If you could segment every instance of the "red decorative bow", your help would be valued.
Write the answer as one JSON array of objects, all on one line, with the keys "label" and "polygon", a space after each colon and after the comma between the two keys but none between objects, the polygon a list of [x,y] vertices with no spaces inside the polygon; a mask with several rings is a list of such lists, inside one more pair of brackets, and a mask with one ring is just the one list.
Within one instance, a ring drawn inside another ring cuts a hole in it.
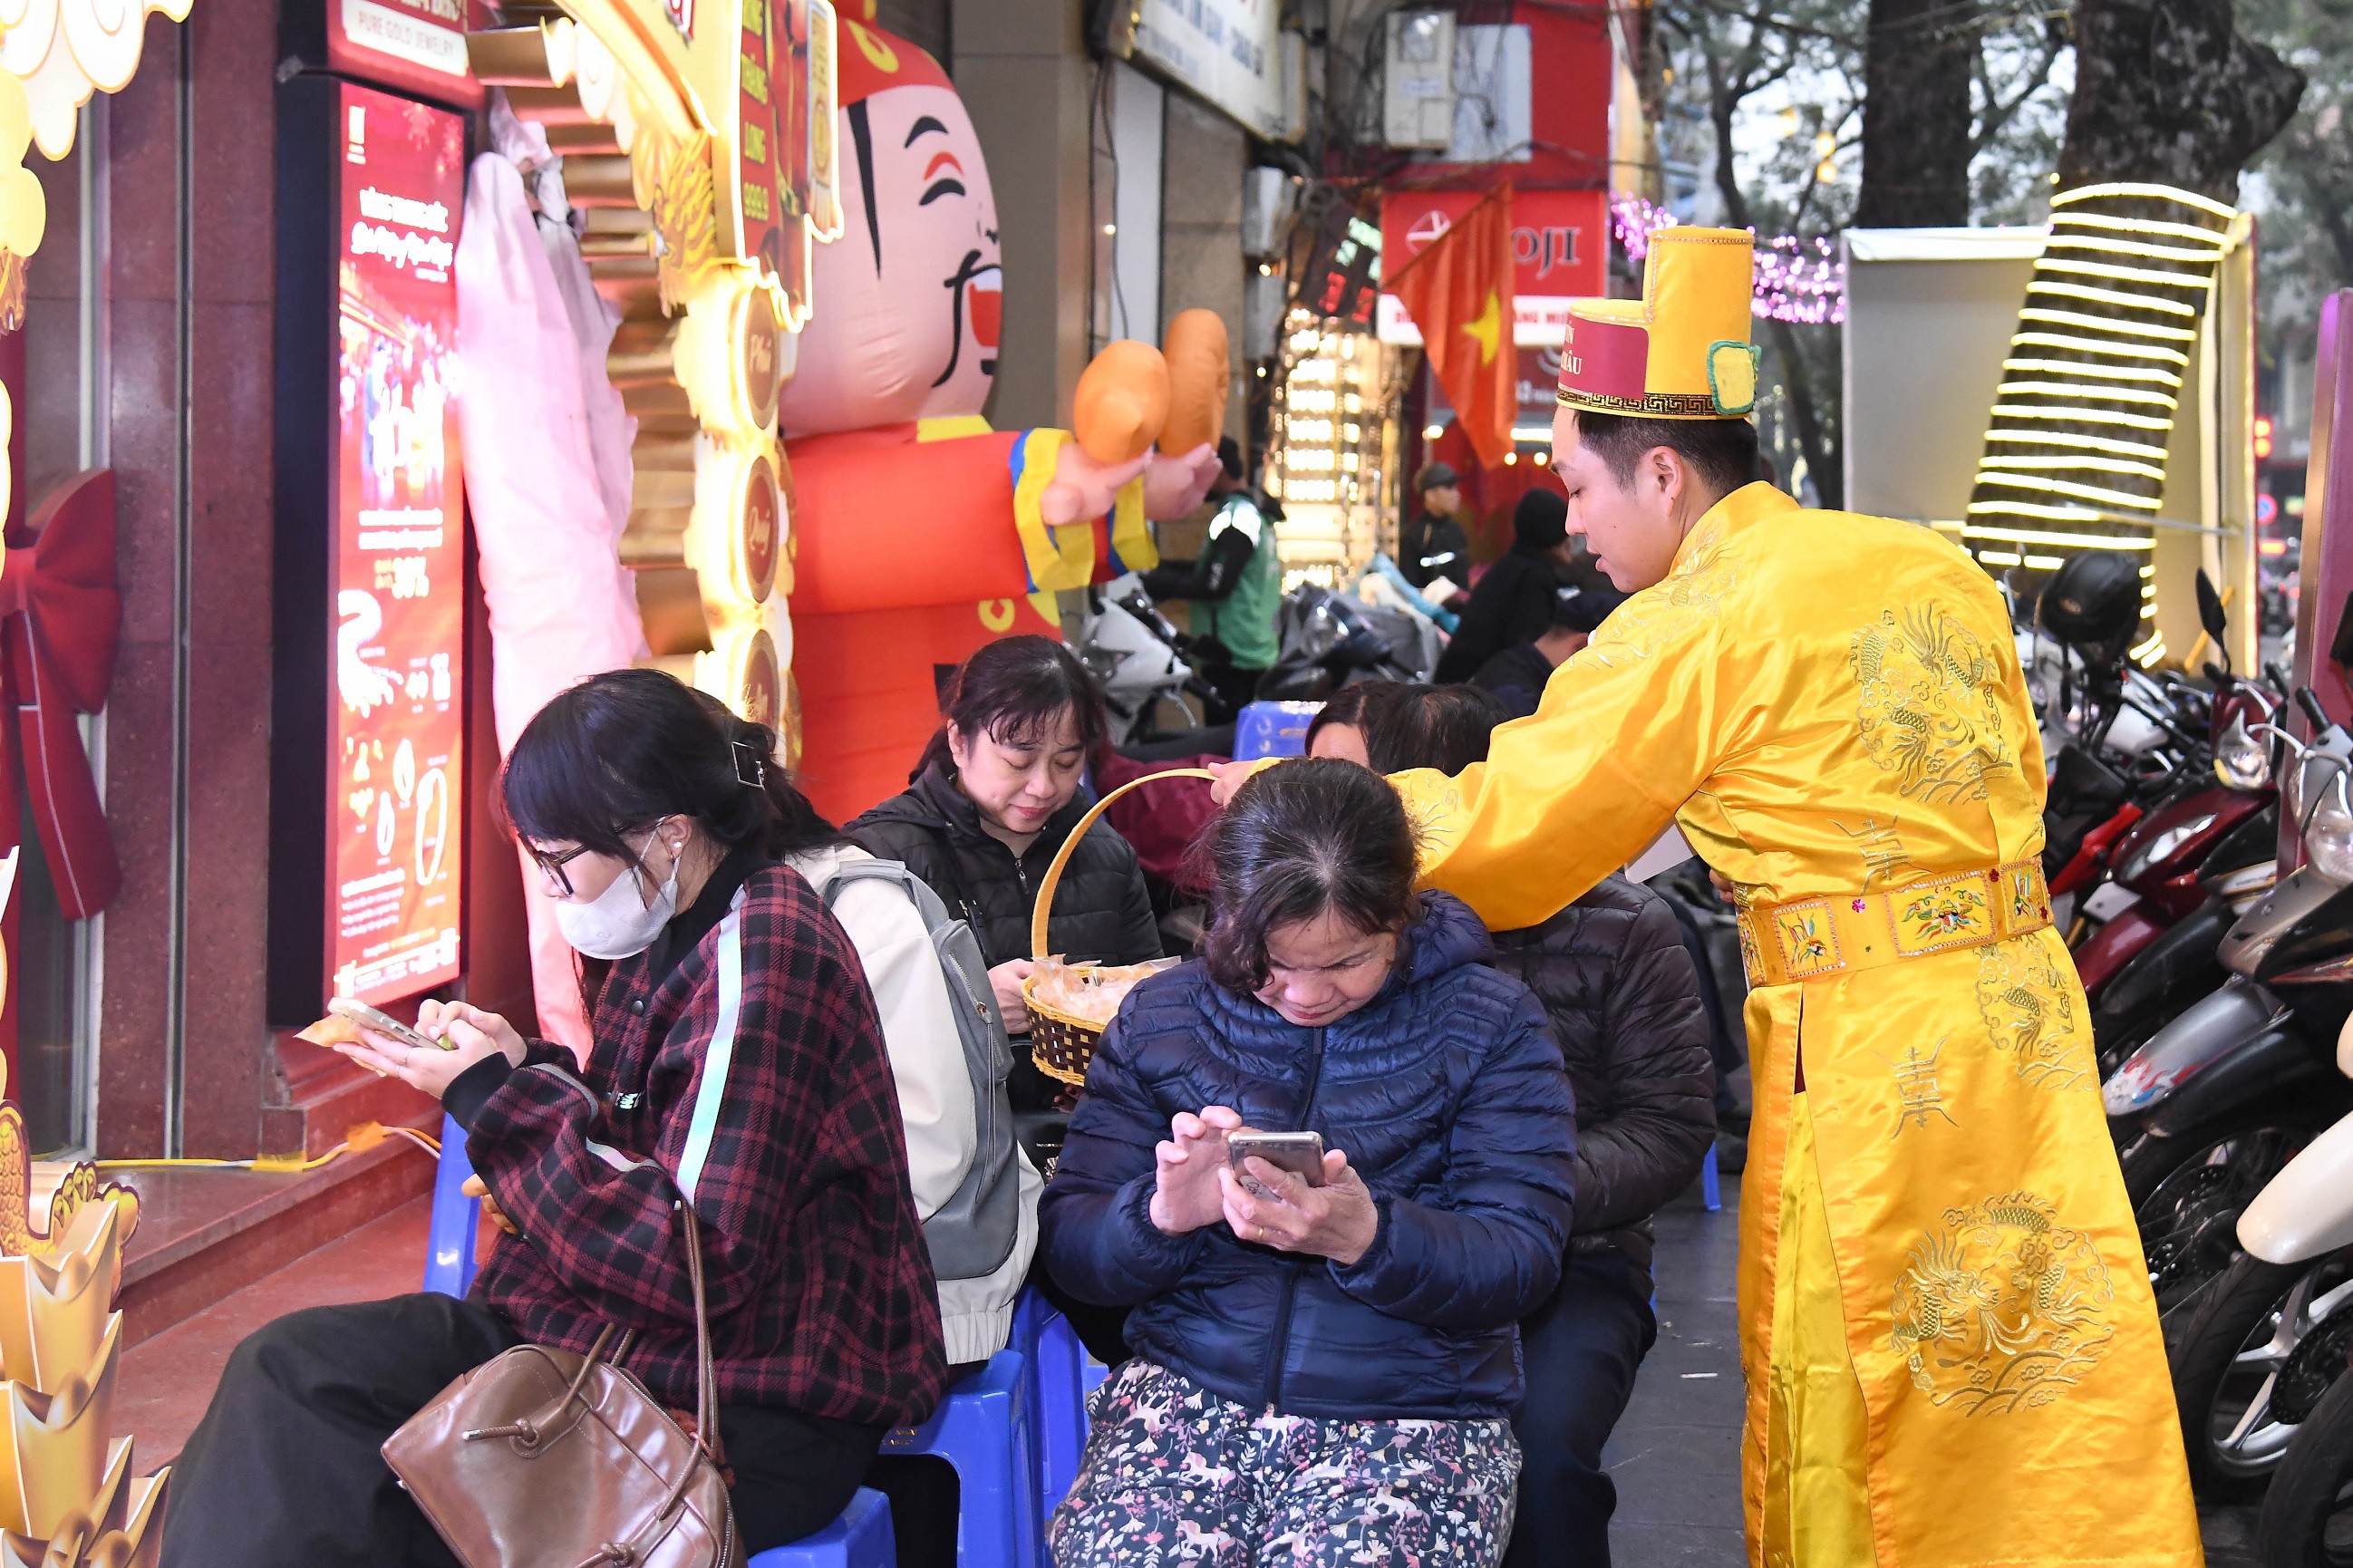
[{"label": "red decorative bow", "polygon": [[[97,712],[105,702],[119,637],[121,605],[116,584],[115,483],[110,470],[80,472],[48,492],[27,521],[28,548],[8,548],[0,575],[0,639],[6,652],[0,677],[16,713],[26,788],[62,910],[70,919],[83,919],[103,908],[120,884],[121,871],[74,715]],[[0,722],[0,767],[5,767],[13,736]],[[16,842],[14,824],[0,823],[0,847]]]}]

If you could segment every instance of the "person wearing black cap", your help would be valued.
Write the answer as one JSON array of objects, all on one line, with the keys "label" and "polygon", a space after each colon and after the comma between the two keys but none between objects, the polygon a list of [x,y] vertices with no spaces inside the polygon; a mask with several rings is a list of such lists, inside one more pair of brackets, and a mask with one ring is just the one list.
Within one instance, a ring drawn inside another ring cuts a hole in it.
[{"label": "person wearing black cap", "polygon": [[1461,588],[1469,584],[1470,544],[1459,517],[1463,503],[1458,475],[1446,462],[1430,462],[1416,477],[1414,483],[1419,509],[1401,524],[1398,563],[1401,574],[1419,591],[1442,576]]},{"label": "person wearing black cap", "polygon": [[1471,678],[1471,683],[1498,696],[1517,718],[1534,714],[1553,671],[1587,643],[1588,637],[1626,595],[1607,588],[1563,588],[1555,596],[1551,624],[1535,638],[1514,645],[1488,659]]},{"label": "person wearing black cap", "polygon": [[1487,570],[1472,591],[1459,626],[1436,667],[1435,679],[1440,683],[1467,682],[1494,656],[1515,645],[1535,639],[1551,626],[1562,574],[1573,551],[1566,528],[1567,502],[1561,494],[1547,488],[1524,492],[1514,510],[1514,546]]},{"label": "person wearing black cap", "polygon": [[1208,498],[1215,509],[1201,555],[1194,562],[1170,561],[1141,574],[1145,590],[1155,600],[1185,599],[1197,605],[1190,626],[1196,637],[1213,644],[1201,672],[1228,704],[1237,710],[1253,699],[1260,679],[1275,660],[1280,646],[1276,625],[1282,597],[1282,568],[1271,525],[1282,514],[1276,503],[1258,498],[1244,485],[1245,466],[1237,442],[1227,437],[1219,442],[1219,473],[1213,479]]}]

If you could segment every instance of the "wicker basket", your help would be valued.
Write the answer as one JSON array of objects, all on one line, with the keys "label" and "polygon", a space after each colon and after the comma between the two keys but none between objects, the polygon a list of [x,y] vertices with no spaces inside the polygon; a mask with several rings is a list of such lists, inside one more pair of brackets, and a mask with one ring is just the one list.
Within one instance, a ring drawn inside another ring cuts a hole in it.
[{"label": "wicker basket", "polygon": [[[1071,1086],[1082,1086],[1103,1026],[1041,1003],[1033,993],[1031,982],[1024,982],[1023,995],[1032,1017],[1031,1048],[1034,1063],[1042,1073]],[[1204,769],[1181,768],[1160,771],[1131,781],[1104,795],[1071,830],[1052,861],[1039,889],[1032,917],[1032,958],[1050,957],[1048,931],[1052,902],[1066,865],[1082,839],[1114,801],[1142,784],[1173,778],[1190,777],[1214,781],[1217,775]]]}]

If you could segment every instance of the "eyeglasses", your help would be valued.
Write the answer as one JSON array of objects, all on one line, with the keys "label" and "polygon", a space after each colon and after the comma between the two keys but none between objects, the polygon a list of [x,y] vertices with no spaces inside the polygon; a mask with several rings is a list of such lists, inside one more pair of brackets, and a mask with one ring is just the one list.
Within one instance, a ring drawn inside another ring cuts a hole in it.
[{"label": "eyeglasses", "polygon": [[[578,845],[560,854],[543,852],[526,844],[526,849],[543,872],[559,898],[567,900],[575,897],[575,889],[565,868],[571,861],[591,851],[586,845]],[[673,818],[664,817],[657,820],[647,830],[647,847],[650,847],[662,826]],[[643,866],[644,847],[633,852],[639,866]]]},{"label": "eyeglasses", "polygon": [[568,900],[574,896],[574,889],[565,868],[568,863],[588,851],[586,846],[577,846],[560,854],[550,854],[526,846],[527,849],[561,898]]}]

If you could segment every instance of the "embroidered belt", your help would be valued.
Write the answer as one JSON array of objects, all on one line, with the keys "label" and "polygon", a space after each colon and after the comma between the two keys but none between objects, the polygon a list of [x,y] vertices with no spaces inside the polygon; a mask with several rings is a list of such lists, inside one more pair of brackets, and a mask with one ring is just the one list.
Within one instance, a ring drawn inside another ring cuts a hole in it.
[{"label": "embroidered belt", "polygon": [[1904,959],[1989,943],[2041,930],[2051,923],[2051,900],[2039,859],[1949,875],[1883,891],[1742,906],[1738,920],[1744,964],[1751,985],[1780,984],[1883,966]]}]

